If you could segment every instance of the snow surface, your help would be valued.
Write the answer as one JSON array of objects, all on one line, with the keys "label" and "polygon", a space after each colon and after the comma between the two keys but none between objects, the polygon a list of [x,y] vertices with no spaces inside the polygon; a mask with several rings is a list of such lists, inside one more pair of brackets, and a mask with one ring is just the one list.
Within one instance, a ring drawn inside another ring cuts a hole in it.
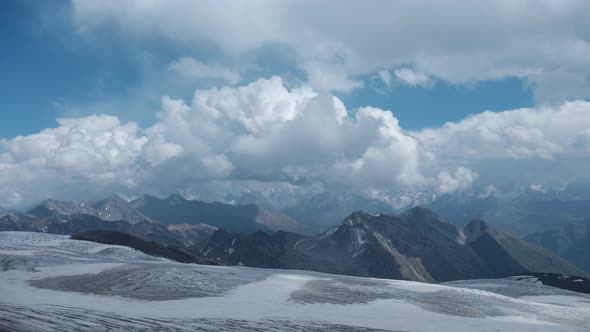
[{"label": "snow surface", "polygon": [[0,232],[0,330],[17,331],[126,330],[189,331],[197,330],[216,331],[373,331],[377,330],[412,331],[590,331],[590,297],[517,279],[475,280],[436,285],[405,281],[350,277],[302,271],[209,266],[177,263],[151,257],[128,248],[71,240],[64,236],[39,233]]}]

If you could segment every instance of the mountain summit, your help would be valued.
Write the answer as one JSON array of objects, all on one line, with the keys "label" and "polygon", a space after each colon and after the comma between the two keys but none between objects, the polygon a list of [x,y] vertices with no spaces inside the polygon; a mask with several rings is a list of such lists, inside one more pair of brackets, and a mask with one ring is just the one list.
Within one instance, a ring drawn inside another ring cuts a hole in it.
[{"label": "mountain summit", "polygon": [[[578,275],[585,275],[579,269],[550,253],[493,228],[481,220],[472,221],[464,228],[458,228],[424,207],[415,207],[398,216],[365,213],[357,210],[343,220],[341,225],[314,237],[288,236],[281,234],[268,236],[218,233],[197,249],[200,253],[228,264],[240,264],[263,267],[306,269],[341,274],[435,282],[461,279],[490,278],[528,272],[554,272]],[[262,260],[255,256],[264,251],[266,258]]]}]

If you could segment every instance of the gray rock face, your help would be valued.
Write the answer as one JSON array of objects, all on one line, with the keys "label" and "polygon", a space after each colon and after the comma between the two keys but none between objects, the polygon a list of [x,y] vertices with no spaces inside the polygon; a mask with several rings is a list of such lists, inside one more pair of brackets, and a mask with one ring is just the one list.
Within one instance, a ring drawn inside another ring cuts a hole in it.
[{"label": "gray rock face", "polygon": [[552,254],[493,228],[482,221],[473,221],[464,228],[459,228],[443,220],[428,209],[416,207],[399,216],[373,215],[358,211],[346,218],[341,225],[314,237],[298,237],[284,233],[272,235],[262,234],[241,235],[218,231],[196,251],[206,256],[217,259],[226,264],[240,264],[263,267],[295,268],[350,275],[413,280],[431,282],[476,278],[496,277],[525,272],[553,272],[580,275],[585,273]]},{"label": "gray rock face", "polygon": [[[467,246],[462,243],[461,230],[444,221],[427,209],[417,207],[399,216],[372,215],[357,211],[347,218],[340,227],[325,233],[321,236],[302,243],[297,247],[319,263],[330,267],[331,272],[387,278],[395,278],[430,282],[459,279],[478,278],[492,273],[483,261]],[[323,261],[326,256],[337,257],[331,264]]]}]

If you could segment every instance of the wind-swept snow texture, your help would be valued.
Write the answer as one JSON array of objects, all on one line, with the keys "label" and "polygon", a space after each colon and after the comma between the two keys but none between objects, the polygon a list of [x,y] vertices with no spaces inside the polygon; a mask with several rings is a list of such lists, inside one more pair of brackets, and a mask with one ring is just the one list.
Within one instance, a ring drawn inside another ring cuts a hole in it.
[{"label": "wind-swept snow texture", "polygon": [[177,263],[148,256],[129,248],[72,240],[66,236],[20,232],[0,232],[0,331],[82,331],[143,330],[166,331],[382,331],[590,331],[590,297],[541,285],[521,278],[457,282],[441,285],[403,281],[350,277],[299,271],[210,266]]}]

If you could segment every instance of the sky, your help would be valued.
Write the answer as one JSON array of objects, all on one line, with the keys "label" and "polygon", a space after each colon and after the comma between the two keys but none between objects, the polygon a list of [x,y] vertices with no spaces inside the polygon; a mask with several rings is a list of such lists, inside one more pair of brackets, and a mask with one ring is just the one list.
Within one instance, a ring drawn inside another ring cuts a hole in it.
[{"label": "sky", "polygon": [[95,198],[115,192],[131,197],[143,193],[167,194],[173,192],[210,200],[245,191],[272,193],[306,193],[310,190],[340,191],[383,197],[407,190],[438,194],[460,192],[477,187],[494,188],[507,183],[559,185],[587,176],[590,148],[590,23],[585,15],[590,9],[588,1],[497,1],[489,3],[465,1],[375,1],[370,4],[352,1],[110,1],[7,1],[0,2],[0,74],[0,208],[23,207],[48,197],[62,199]]}]

